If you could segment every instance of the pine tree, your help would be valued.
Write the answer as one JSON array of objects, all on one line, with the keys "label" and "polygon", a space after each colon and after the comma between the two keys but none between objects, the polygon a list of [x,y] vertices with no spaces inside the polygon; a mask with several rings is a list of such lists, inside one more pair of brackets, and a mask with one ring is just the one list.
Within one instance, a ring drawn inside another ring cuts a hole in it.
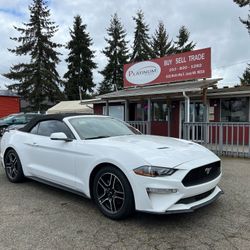
[{"label": "pine tree", "polygon": [[144,18],[144,13],[140,10],[139,10],[136,17],[133,17],[133,19],[136,23],[136,25],[134,35],[133,50],[131,60],[133,62],[137,62],[150,59],[153,55],[152,50],[150,44],[150,38],[148,33],[149,31],[149,26],[145,23]]},{"label": "pine tree", "polygon": [[239,5],[241,7],[243,7],[250,4],[250,0],[232,0]]},{"label": "pine tree", "polygon": [[30,19],[28,23],[24,23],[24,28],[13,27],[22,35],[19,37],[10,38],[20,44],[14,49],[9,49],[9,51],[19,56],[30,55],[30,61],[17,64],[11,67],[9,73],[4,74],[4,76],[17,82],[7,87],[10,89],[17,91],[20,95],[30,102],[34,110],[41,110],[47,107],[42,103],[48,99],[53,102],[60,100],[62,98],[62,94],[58,86],[60,82],[59,76],[56,70],[56,66],[60,61],[58,57],[59,53],[54,50],[62,45],[60,45],[52,41],[54,35],[58,28],[50,19],[50,11],[44,0],[33,0],[33,3],[29,7],[30,15]]},{"label": "pine tree", "polygon": [[193,50],[196,45],[196,44],[191,41],[190,43],[189,41],[190,33],[185,26],[181,26],[180,30],[179,28],[179,33],[177,37],[177,41],[174,41],[174,53],[180,53],[189,51]]},{"label": "pine tree", "polygon": [[152,44],[153,56],[154,58],[158,58],[162,57],[166,55],[169,55],[173,53],[172,41],[169,41],[168,43],[169,36],[166,31],[164,24],[160,21],[153,37],[152,38]]},{"label": "pine tree", "polygon": [[[250,7],[250,1],[250,0],[232,0],[240,6],[238,7],[243,7],[247,6]],[[248,32],[250,36],[250,14],[249,14],[248,13],[248,18],[244,20],[245,19],[240,18],[240,20],[246,27],[248,31]],[[249,13],[250,13],[250,9],[249,7]]]},{"label": "pine tree", "polygon": [[129,58],[127,45],[129,41],[125,41],[126,33],[116,13],[111,19],[109,28],[107,30],[108,34],[108,38],[105,38],[107,45],[102,52],[108,59],[108,62],[104,69],[100,73],[104,76],[104,80],[100,83],[99,92],[101,94],[107,93],[116,89],[123,89],[123,66],[127,63]]},{"label": "pine tree", "polygon": [[241,83],[241,85],[245,86],[246,85],[250,85],[250,64],[248,64],[248,66],[240,79]]},{"label": "pine tree", "polygon": [[[250,64],[248,64],[248,66],[244,72],[241,78],[240,77],[241,85],[250,85]],[[232,0],[236,3],[241,7],[249,6],[250,8],[250,0]],[[248,19],[244,20],[245,19],[240,18],[240,21],[245,25],[248,30],[249,36],[250,34],[250,16],[248,13]],[[250,13],[250,9],[249,7],[249,11]]]},{"label": "pine tree", "polygon": [[86,31],[86,25],[82,23],[82,18],[78,15],[74,17],[73,30],[70,30],[71,39],[67,44],[66,48],[70,50],[68,57],[66,61],[68,64],[68,70],[63,77],[66,79],[65,86],[65,94],[69,100],[75,100],[79,99],[79,86],[83,92],[83,98],[87,98],[89,93],[93,93],[93,89],[95,85],[93,81],[93,75],[92,71],[97,67],[93,60],[94,56],[94,52],[89,48],[92,44],[92,40],[89,35]]}]

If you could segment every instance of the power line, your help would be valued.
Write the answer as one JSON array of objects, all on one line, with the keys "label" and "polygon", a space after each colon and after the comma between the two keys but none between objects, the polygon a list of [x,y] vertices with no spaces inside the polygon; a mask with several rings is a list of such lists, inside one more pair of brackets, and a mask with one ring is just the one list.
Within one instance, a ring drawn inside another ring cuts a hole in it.
[{"label": "power line", "polygon": [[250,63],[250,59],[245,59],[247,60],[240,61],[232,64],[216,67],[212,69],[215,69],[226,68],[237,65],[245,63],[249,63],[248,62]]}]

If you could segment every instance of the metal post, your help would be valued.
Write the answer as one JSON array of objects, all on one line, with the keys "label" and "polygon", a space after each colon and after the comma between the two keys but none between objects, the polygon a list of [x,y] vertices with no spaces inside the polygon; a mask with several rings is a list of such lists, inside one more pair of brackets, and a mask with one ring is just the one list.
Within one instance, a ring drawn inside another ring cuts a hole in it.
[{"label": "metal post", "polygon": [[184,139],[185,139],[189,140],[190,134],[190,128],[189,124],[186,124],[190,122],[190,98],[186,95],[185,91],[183,91],[183,95],[185,98],[185,109],[184,107],[185,112],[185,116],[184,131]]},{"label": "metal post", "polygon": [[124,112],[124,119],[127,123],[129,120],[129,102],[130,101],[126,100],[125,100],[124,104],[125,102],[124,109],[125,109]]},{"label": "metal post", "polygon": [[167,102],[168,106],[167,104],[168,112],[168,122],[167,120],[168,124],[168,136],[171,136],[171,127],[172,113],[172,102],[171,101]]},{"label": "metal post", "polygon": [[189,123],[190,121],[190,100],[189,96],[186,95],[185,91],[183,91],[183,95],[185,98],[185,122]]},{"label": "metal post", "polygon": [[109,116],[109,102],[110,101],[106,100],[106,110],[105,115],[108,116]]},{"label": "metal post", "polygon": [[147,111],[147,119],[148,123],[147,130],[147,134],[151,134],[151,100],[152,99],[148,98],[147,103],[148,108]]},{"label": "metal post", "polygon": [[219,123],[219,152],[221,156],[223,153],[223,123]]},{"label": "metal post", "polygon": [[82,89],[80,85],[79,87],[79,95],[80,101],[82,104]]}]

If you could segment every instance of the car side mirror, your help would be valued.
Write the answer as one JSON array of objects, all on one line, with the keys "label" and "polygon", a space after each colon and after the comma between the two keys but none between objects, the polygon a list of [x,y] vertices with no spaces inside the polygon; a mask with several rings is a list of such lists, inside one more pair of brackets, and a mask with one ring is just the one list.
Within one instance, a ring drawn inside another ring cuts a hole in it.
[{"label": "car side mirror", "polygon": [[53,133],[50,135],[50,139],[52,140],[56,140],[68,142],[74,141],[72,139],[67,137],[65,133],[61,132],[55,132],[57,133]]}]

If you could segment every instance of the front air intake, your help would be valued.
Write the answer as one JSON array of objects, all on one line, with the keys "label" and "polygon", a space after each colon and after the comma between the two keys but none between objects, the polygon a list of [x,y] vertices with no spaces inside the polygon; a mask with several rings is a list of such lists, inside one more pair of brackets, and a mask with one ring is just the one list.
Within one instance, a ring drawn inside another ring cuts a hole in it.
[{"label": "front air intake", "polygon": [[212,163],[193,169],[186,175],[182,181],[183,185],[187,187],[188,186],[192,186],[197,185],[208,182],[216,178],[220,175],[221,171],[221,165],[220,161],[219,161]]}]

